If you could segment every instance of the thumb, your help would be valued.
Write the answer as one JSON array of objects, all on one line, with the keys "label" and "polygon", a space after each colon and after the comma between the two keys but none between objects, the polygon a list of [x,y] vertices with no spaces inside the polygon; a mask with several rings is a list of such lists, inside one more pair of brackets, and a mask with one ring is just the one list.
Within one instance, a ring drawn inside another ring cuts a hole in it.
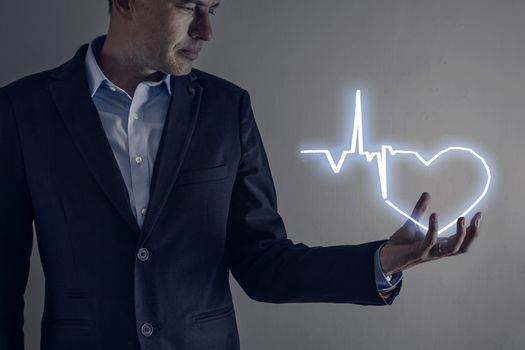
[{"label": "thumb", "polygon": [[423,192],[420,197],[415,206],[411,215],[412,218],[417,221],[420,221],[427,209],[430,203],[431,199],[430,194],[427,192]]}]

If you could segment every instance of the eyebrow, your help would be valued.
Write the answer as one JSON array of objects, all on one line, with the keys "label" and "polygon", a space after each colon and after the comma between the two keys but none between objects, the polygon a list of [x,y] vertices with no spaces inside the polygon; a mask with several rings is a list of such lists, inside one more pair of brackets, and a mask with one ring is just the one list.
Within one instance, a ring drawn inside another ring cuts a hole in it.
[{"label": "eyebrow", "polygon": [[[204,6],[207,5],[206,3],[200,0],[181,0],[182,3],[193,3],[200,6]],[[220,5],[220,1],[217,1],[216,3],[209,7],[215,7],[215,8],[219,6]]]}]

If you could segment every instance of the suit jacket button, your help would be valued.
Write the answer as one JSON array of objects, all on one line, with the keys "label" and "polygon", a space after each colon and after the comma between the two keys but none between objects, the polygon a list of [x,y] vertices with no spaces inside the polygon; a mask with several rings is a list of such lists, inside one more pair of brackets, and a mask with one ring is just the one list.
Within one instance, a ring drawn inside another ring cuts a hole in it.
[{"label": "suit jacket button", "polygon": [[192,95],[196,94],[195,93],[195,88],[191,87],[188,87],[187,91]]},{"label": "suit jacket button", "polygon": [[148,249],[144,248],[140,248],[137,254],[137,256],[139,260],[144,262],[144,261],[148,260],[149,256],[149,252]]},{"label": "suit jacket button", "polygon": [[148,337],[152,335],[153,331],[153,326],[149,323],[143,323],[141,326],[141,334],[144,336]]}]

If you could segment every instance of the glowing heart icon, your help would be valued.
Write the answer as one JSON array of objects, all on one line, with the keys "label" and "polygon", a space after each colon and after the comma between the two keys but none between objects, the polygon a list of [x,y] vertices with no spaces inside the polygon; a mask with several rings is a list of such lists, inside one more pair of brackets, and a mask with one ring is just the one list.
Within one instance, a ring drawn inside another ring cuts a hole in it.
[{"label": "glowing heart icon", "polygon": [[[483,166],[483,167],[486,172],[486,181],[480,194],[471,204],[464,206],[464,208],[459,215],[455,216],[454,220],[447,224],[437,232],[440,234],[455,224],[458,218],[467,215],[482,199],[486,194],[489,188],[491,179],[491,173],[487,163],[480,155],[470,148],[462,147],[449,147],[440,151],[431,158],[426,160],[417,152],[413,151],[399,150],[395,150],[389,146],[382,146],[382,154],[386,154],[386,152],[393,156],[397,154],[407,154],[415,156],[421,163],[428,167],[436,160],[447,153],[456,152],[462,152],[473,156],[479,160]],[[386,192],[383,198],[386,204],[388,205],[401,215],[410,220],[427,231],[428,227],[415,220],[388,199],[388,193]]]},{"label": "glowing heart icon", "polygon": [[356,96],[354,123],[350,150],[343,151],[337,163],[329,150],[302,150],[300,154],[324,154],[331,168],[334,173],[339,173],[345,161],[346,157],[350,154],[354,154],[365,157],[368,162],[376,161],[382,197],[385,203],[405,218],[413,222],[425,230],[429,229],[425,225],[413,218],[388,199],[388,186],[387,157],[404,154],[414,156],[424,165],[428,167],[438,158],[450,152],[464,152],[480,161],[486,173],[486,181],[482,191],[479,195],[472,203],[465,205],[463,210],[454,219],[439,230],[438,234],[440,234],[455,224],[458,218],[467,215],[486,195],[490,185],[491,179],[491,174],[490,169],[485,159],[472,149],[466,147],[452,146],[442,150],[429,159],[425,159],[418,152],[409,150],[398,150],[389,145],[382,145],[380,151],[376,152],[369,152],[364,150],[363,141],[363,135],[362,116],[360,91],[357,89]]}]

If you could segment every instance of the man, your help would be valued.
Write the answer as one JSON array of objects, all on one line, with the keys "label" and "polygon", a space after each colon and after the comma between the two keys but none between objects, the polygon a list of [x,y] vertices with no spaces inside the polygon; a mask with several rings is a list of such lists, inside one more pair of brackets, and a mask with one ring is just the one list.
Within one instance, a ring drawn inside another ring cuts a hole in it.
[{"label": "man", "polygon": [[[437,215],[430,216],[429,230],[424,234],[409,220],[387,240],[357,245],[311,247],[289,240],[277,209],[275,191],[268,163],[246,91],[226,81],[191,67],[204,43],[212,38],[210,19],[219,4],[214,0],[112,0],[109,32],[80,47],[73,58],[57,68],[22,78],[0,89],[0,141],[5,158],[0,171],[0,193],[4,204],[0,213],[0,241],[5,249],[0,256],[0,349],[23,350],[23,308],[33,236],[33,219],[46,282],[41,347],[48,350],[85,349],[239,349],[239,340],[228,279],[230,271],[251,299],[267,302],[323,302],[390,305],[402,286],[401,271],[417,264],[467,251],[478,233],[481,214],[477,213],[467,228],[463,218],[458,219],[457,232],[447,240],[437,241]],[[415,207],[412,217],[419,221],[429,204],[430,196],[424,192]]]}]

